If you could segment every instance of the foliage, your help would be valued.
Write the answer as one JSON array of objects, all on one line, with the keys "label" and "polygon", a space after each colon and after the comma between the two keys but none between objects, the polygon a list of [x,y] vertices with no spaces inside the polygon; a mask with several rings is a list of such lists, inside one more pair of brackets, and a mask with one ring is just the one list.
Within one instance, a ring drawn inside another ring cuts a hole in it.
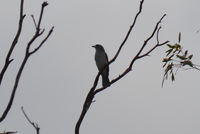
[{"label": "foliage", "polygon": [[[172,82],[175,81],[175,76],[178,70],[178,69],[182,68],[183,69],[195,69],[200,71],[199,66],[200,65],[193,64],[192,60],[193,56],[193,54],[189,54],[188,50],[183,50],[183,48],[180,43],[181,41],[181,33],[179,33],[178,39],[178,43],[172,44],[167,44],[168,50],[165,52],[166,54],[165,58],[163,58],[162,62],[164,62],[163,69],[164,67],[164,74],[163,78],[162,85],[163,86],[165,80],[167,80],[169,76],[170,77]],[[173,70],[177,69],[176,70],[176,71]]]}]

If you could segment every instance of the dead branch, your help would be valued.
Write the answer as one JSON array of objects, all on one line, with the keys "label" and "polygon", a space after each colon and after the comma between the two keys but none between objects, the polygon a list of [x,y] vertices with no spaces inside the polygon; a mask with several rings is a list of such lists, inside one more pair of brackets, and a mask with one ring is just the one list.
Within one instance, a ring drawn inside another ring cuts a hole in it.
[{"label": "dead branch", "polygon": [[[83,106],[81,114],[78,121],[77,122],[75,128],[75,134],[79,134],[80,126],[90,106],[93,101],[93,99],[96,93],[95,92],[96,86],[97,86],[100,75],[101,74],[104,69],[102,69],[102,71],[99,71],[95,79],[94,83],[87,96]],[[105,68],[115,61],[115,60],[118,56],[122,48],[126,42],[132,30],[136,23],[138,17],[142,11],[142,7],[144,0],[141,0],[139,10],[136,15],[133,22],[128,31],[126,36],[125,37],[125,38],[121,44],[118,50],[115,55],[104,68]],[[106,88],[105,86],[104,88]]]},{"label": "dead branch", "polygon": [[24,0],[21,0],[20,9],[20,15],[19,19],[18,28],[17,32],[11,45],[6,57],[4,66],[3,67],[0,74],[0,85],[1,85],[4,75],[11,62],[14,60],[10,58],[15,47],[18,42],[19,38],[21,34],[22,29],[23,21],[26,15],[23,13],[24,4]]},{"label": "dead branch", "polygon": [[25,117],[29,123],[33,126],[36,131],[36,134],[39,134],[40,132],[40,128],[37,123],[32,122],[28,116],[25,112],[22,106],[21,109]]},{"label": "dead branch", "polygon": [[[23,60],[17,73],[14,84],[11,95],[10,99],[5,110],[0,118],[0,122],[2,122],[5,118],[10,110],[14,100],[15,95],[19,82],[20,79],[24,68],[28,60],[31,55],[37,52],[50,36],[52,34],[54,27],[52,27],[49,31],[47,35],[42,41],[39,45],[40,46],[36,47],[32,52],[30,49],[30,48],[34,41],[38,38],[44,33],[44,28],[42,31],[41,29],[41,25],[42,17],[44,12],[44,8],[49,4],[47,2],[43,2],[42,6],[41,7],[40,15],[36,28],[35,26],[36,30],[36,31],[32,38],[30,40],[27,44],[25,55]],[[22,4],[24,0],[21,0],[21,2]],[[23,6],[20,7],[23,8]],[[23,11],[23,9],[20,10]]]},{"label": "dead branch", "polygon": [[[162,46],[169,42],[170,41],[166,41],[162,43],[159,43],[158,37],[157,40],[157,44],[148,51],[146,53],[142,54],[141,54],[143,51],[145,47],[152,38],[154,37],[155,33],[157,33],[157,38],[159,33],[159,32],[161,28],[160,29],[159,25],[164,17],[167,15],[165,13],[157,23],[152,33],[144,42],[142,46],[136,55],[132,60],[130,63],[128,68],[124,70],[124,72],[116,78],[111,81],[110,84],[113,84],[122,78],[128,73],[132,70],[132,67],[136,60],[137,60],[149,55],[152,51],[156,49],[157,47]],[[99,89],[97,89],[94,91],[94,95],[95,95],[101,91],[102,91],[108,87],[103,87]]]},{"label": "dead branch", "polygon": [[[137,60],[149,55],[152,51],[156,49],[157,47],[162,46],[167,43],[168,43],[168,41],[162,42],[164,43],[159,43],[159,38],[158,38],[161,27],[158,26],[166,15],[165,13],[157,23],[151,35],[146,39],[138,52],[134,58],[133,58],[128,67],[123,73],[116,78],[111,81],[110,84],[111,85],[113,84],[122,78],[129,72],[132,70],[132,67],[136,60]],[[94,96],[98,93],[106,89],[108,87],[104,87],[97,89],[96,89],[99,79],[100,75],[104,69],[100,70],[95,78],[93,85],[88,94],[84,103],[81,114],[77,123],[75,127],[75,134],[79,134],[79,132],[80,126],[87,112],[93,101]],[[115,61],[121,51],[122,48],[126,42],[132,30],[136,23],[138,17],[142,11],[142,8],[144,0],[141,0],[139,10],[136,15],[132,24],[129,29],[127,34],[125,37],[125,38],[118,49],[115,55],[104,68],[105,68]],[[145,53],[142,53],[144,49],[148,43],[155,35],[156,33],[157,38],[157,42],[155,46]]]},{"label": "dead branch", "polygon": [[14,134],[18,132],[16,131],[5,131],[2,133],[0,133],[1,134]]}]

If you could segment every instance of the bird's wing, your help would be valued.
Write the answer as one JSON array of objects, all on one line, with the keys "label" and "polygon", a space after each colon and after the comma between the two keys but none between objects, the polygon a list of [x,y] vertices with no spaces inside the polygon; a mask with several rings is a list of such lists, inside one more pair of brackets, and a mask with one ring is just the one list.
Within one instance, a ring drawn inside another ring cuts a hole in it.
[{"label": "bird's wing", "polygon": [[[109,62],[107,54],[105,53],[106,59],[108,64],[108,62]],[[106,69],[108,73],[109,75],[109,67],[108,65]]]}]

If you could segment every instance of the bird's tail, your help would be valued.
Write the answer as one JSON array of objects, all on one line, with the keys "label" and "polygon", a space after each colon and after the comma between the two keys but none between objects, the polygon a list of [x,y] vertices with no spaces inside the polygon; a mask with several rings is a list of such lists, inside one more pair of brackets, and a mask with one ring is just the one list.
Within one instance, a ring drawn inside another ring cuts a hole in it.
[{"label": "bird's tail", "polygon": [[102,75],[102,83],[103,87],[107,87],[110,86],[110,81],[108,77],[108,75]]}]

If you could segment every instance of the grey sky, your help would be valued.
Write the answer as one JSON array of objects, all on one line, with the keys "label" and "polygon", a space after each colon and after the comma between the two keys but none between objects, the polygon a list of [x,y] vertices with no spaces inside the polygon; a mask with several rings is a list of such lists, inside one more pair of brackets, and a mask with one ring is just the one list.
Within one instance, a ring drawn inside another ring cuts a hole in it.
[{"label": "grey sky", "polygon": [[[92,84],[97,71],[94,59],[94,50],[91,46],[97,43],[101,43],[105,48],[109,58],[113,57],[131,24],[135,15],[138,10],[139,0],[86,0],[82,1],[78,0],[48,0],[49,6],[45,9],[45,13],[42,25],[48,30],[54,25],[55,27],[54,33],[39,52],[32,56],[25,67],[17,92],[14,104],[7,118],[0,126],[0,131],[9,130],[17,131],[21,134],[34,134],[35,132],[30,124],[28,124],[19,107],[24,106],[25,110],[32,120],[38,123],[41,128],[41,134],[49,134],[58,133],[73,134],[76,121],[78,120],[84,100]],[[199,83],[200,73],[194,70],[186,71],[180,70],[174,83],[167,81],[162,89],[161,86],[163,72],[161,60],[164,55],[165,48],[158,48],[150,56],[136,62],[133,67],[133,71],[124,78],[95,97],[96,102],[92,104],[91,108],[88,112],[81,127],[81,134],[88,134],[92,133],[99,134],[185,134],[196,134],[200,133],[200,98]],[[128,41],[116,62],[110,66],[110,79],[114,78],[120,74],[123,69],[128,65],[131,59],[138,50],[143,42],[151,33],[156,23],[165,12],[167,16],[163,21],[160,36],[161,41],[169,40],[174,44],[177,40],[178,33],[182,31],[182,45],[187,49],[194,54],[194,61],[199,65],[200,49],[200,34],[195,32],[200,29],[200,17],[199,0],[145,0],[142,13],[139,18],[136,26]],[[20,58],[23,58],[25,44],[29,39],[34,31],[34,26],[30,16],[32,14],[36,15],[39,11],[42,0],[25,0],[25,11],[27,15],[20,40],[15,52],[13,55],[16,59],[9,68],[0,91],[0,113],[8,102],[10,94],[10,90],[13,85],[13,74],[15,74],[19,65]],[[19,1],[7,0],[2,0],[0,6],[0,15],[1,19],[0,30],[0,68],[4,62],[4,56],[10,45],[17,28],[19,9]]]}]

